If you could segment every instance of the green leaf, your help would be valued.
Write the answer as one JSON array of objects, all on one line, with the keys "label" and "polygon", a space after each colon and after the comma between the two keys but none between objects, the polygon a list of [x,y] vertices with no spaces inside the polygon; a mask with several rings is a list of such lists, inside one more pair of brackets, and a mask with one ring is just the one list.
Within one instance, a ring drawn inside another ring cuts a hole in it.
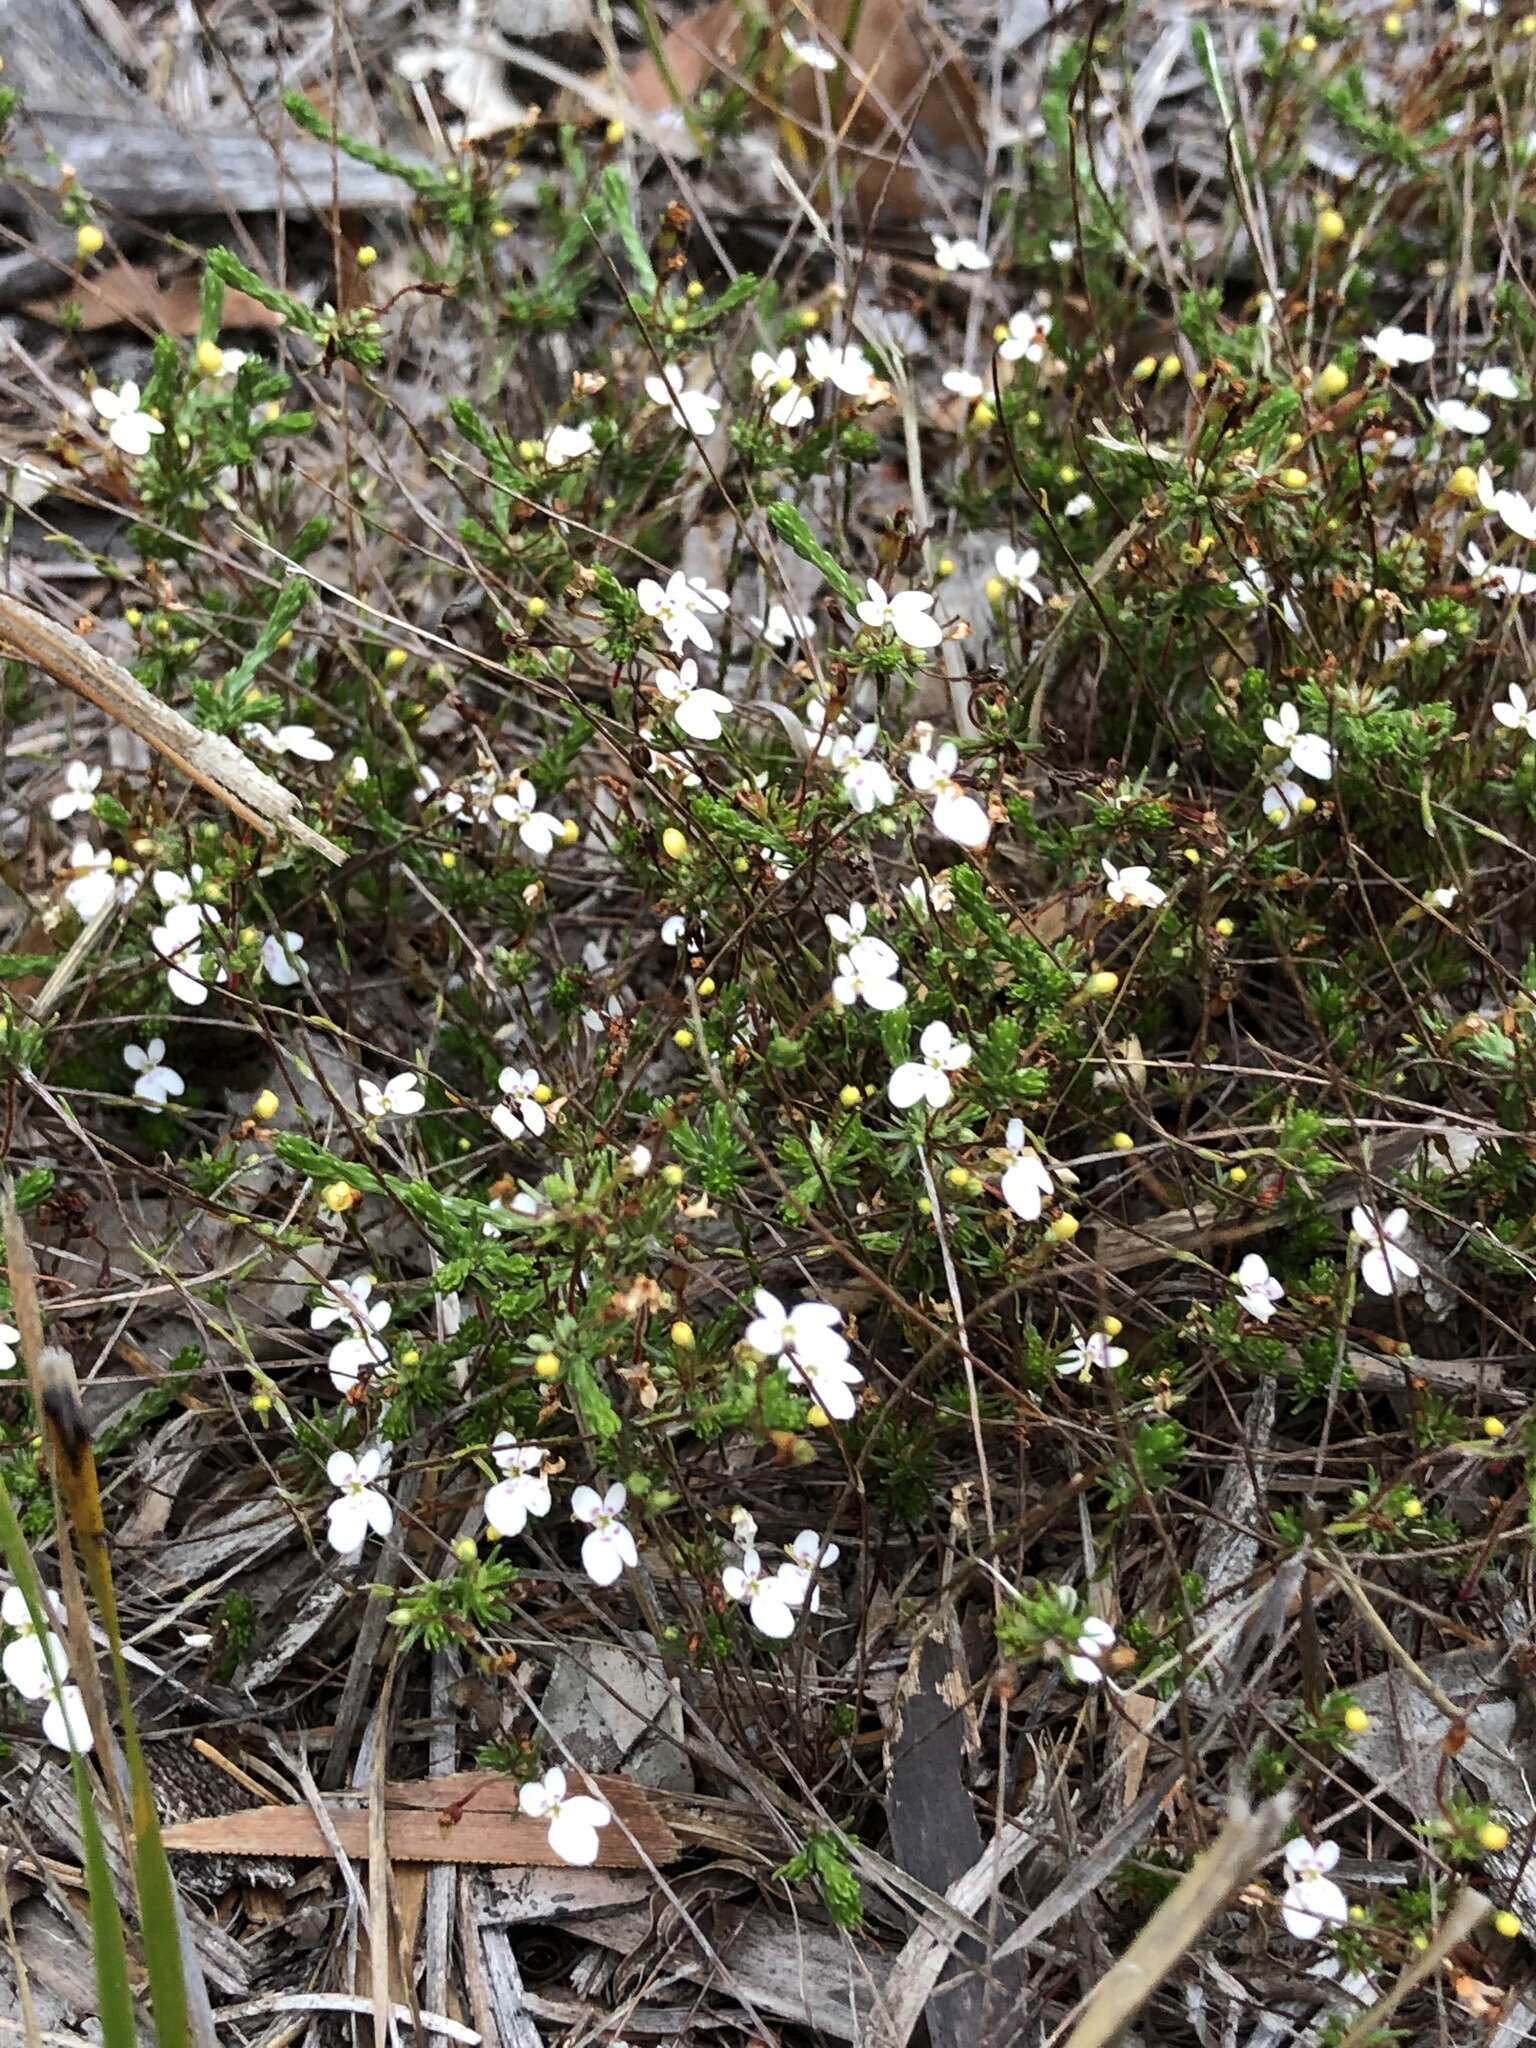
[{"label": "green leaf", "polygon": [[645,292],[654,298],[657,288],[657,277],[633,213],[630,192],[623,174],[616,164],[604,168],[599,187],[602,212],[616,233],[627,258]]},{"label": "green leaf", "polygon": [[584,1431],[601,1445],[609,1444],[621,1433],[622,1421],[590,1362],[578,1357],[569,1361],[565,1370],[566,1384]]},{"label": "green leaf", "polygon": [[294,576],[286,579],[273,604],[272,610],[253,647],[238,665],[225,676],[223,686],[226,697],[232,701],[242,696],[252,683],[260,667],[273,655],[283,637],[290,629],[311,592],[311,586],[304,577]]},{"label": "green leaf", "polygon": [[338,1181],[363,1193],[381,1192],[382,1183],[373,1170],[362,1163],[343,1161],[298,1133],[280,1132],[273,1135],[272,1150],[285,1165],[318,1181],[325,1182]]},{"label": "green leaf", "polygon": [[789,500],[779,500],[766,507],[767,520],[775,534],[803,559],[818,569],[824,578],[848,607],[853,610],[861,598],[853,579],[815,538],[801,512]]}]

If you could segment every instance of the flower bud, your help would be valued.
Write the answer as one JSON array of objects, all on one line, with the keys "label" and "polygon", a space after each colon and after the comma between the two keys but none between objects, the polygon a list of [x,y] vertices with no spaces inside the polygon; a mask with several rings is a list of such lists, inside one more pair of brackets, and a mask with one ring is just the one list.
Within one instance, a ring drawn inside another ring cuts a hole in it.
[{"label": "flower bud", "polygon": [[1326,401],[1338,397],[1348,388],[1349,380],[1347,372],[1338,363],[1327,364],[1317,378],[1316,387],[1319,397]]},{"label": "flower bud", "polygon": [[1107,970],[1099,970],[1088,975],[1082,985],[1082,993],[1089,998],[1099,998],[1113,994],[1119,986],[1119,977],[1117,973]]},{"label": "flower bud", "polygon": [[851,1110],[859,1106],[862,1100],[861,1090],[856,1086],[848,1083],[839,1092],[838,1100],[842,1108]]},{"label": "flower bud", "polygon": [[669,826],[662,832],[661,843],[664,852],[671,860],[680,861],[685,858],[689,850],[688,842],[682,831],[674,826]]},{"label": "flower bud", "polygon": [[1518,1938],[1521,1932],[1521,1922],[1515,1913],[1506,1908],[1495,1913],[1492,1922],[1495,1932],[1504,1938],[1512,1940]]},{"label": "flower bud", "polygon": [[672,1035],[673,1042],[679,1049],[688,1050],[694,1044],[694,1035],[691,1029],[685,1026],[677,1029]]},{"label": "flower bud", "polygon": [[1059,1243],[1069,1243],[1078,1233],[1081,1226],[1079,1220],[1073,1215],[1064,1213],[1053,1220],[1048,1227],[1046,1236]]},{"label": "flower bud", "polygon": [[1109,1141],[1112,1149],[1118,1152],[1128,1152],[1134,1149],[1135,1141],[1131,1134],[1123,1130],[1114,1132]]},{"label": "flower bud", "polygon": [[76,248],[78,257],[83,261],[99,253],[104,245],[105,237],[100,227],[92,223],[84,223],[76,231]]},{"label": "flower bud", "polygon": [[195,355],[196,366],[201,373],[207,376],[218,376],[224,369],[224,352],[213,339],[205,339],[197,344]]},{"label": "flower bud", "polygon": [[675,1347],[682,1350],[690,1350],[694,1348],[696,1341],[695,1333],[690,1323],[682,1319],[672,1322],[669,1335]]},{"label": "flower bud", "polygon": [[1502,1420],[1495,1416],[1486,1416],[1482,1422],[1482,1429],[1484,1434],[1491,1439],[1501,1438],[1506,1432],[1506,1426]]},{"label": "flower bud", "polygon": [[369,243],[358,247],[354,260],[358,268],[366,270],[377,262],[379,254],[378,249]]},{"label": "flower bud", "polygon": [[319,1197],[321,1206],[329,1212],[340,1215],[351,1209],[360,1199],[359,1193],[343,1181],[336,1181],[323,1188]]},{"label": "flower bud", "polygon": [[1310,479],[1306,471],[1297,467],[1287,467],[1279,472],[1278,480],[1283,487],[1292,491],[1301,491],[1308,487]]},{"label": "flower bud", "polygon": [[1112,1339],[1117,1337],[1122,1333],[1124,1326],[1121,1319],[1113,1315],[1104,1316],[1102,1327],[1105,1334]]},{"label": "flower bud", "polygon": [[1479,1847],[1490,1853],[1498,1853],[1508,1846],[1509,1838],[1509,1831],[1504,1825],[1490,1820],[1478,1828],[1476,1837]]},{"label": "flower bud", "polygon": [[469,1565],[475,1563],[478,1557],[478,1546],[473,1538],[466,1536],[456,1540],[452,1547],[455,1559],[462,1565]]},{"label": "flower bud", "polygon": [[1357,1705],[1353,1705],[1346,1709],[1343,1718],[1343,1724],[1348,1733],[1357,1734],[1367,1731],[1371,1724],[1369,1715]]},{"label": "flower bud", "polygon": [[551,1382],[559,1377],[561,1369],[561,1360],[554,1351],[545,1350],[536,1355],[533,1362],[536,1377],[543,1382]]},{"label": "flower bud", "polygon": [[[1342,239],[1347,231],[1347,224],[1338,210],[1332,207],[1326,207],[1317,214],[1315,226],[1319,241],[1330,245]],[[1303,43],[1309,40],[1316,40],[1303,37]]]}]

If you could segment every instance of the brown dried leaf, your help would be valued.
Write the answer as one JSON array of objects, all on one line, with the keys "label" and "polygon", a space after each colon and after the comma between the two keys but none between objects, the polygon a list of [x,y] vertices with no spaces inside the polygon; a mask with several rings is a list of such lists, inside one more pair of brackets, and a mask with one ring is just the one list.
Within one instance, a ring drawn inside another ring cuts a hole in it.
[{"label": "brown dried leaf", "polygon": [[[200,289],[195,275],[182,273],[163,286],[149,267],[123,261],[86,278],[65,294],[28,303],[23,310],[34,317],[59,322],[67,309],[78,313],[78,327],[88,332],[123,324],[140,324],[176,336],[189,337],[197,333],[200,322]],[[240,291],[231,289],[225,293],[223,328],[272,330],[282,325],[282,317]]]}]

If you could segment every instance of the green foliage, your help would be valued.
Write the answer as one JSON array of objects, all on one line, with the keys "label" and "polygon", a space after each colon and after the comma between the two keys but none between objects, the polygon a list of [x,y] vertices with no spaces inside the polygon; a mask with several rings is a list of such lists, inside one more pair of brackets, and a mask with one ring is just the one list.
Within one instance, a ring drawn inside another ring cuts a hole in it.
[{"label": "green foliage", "polygon": [[856,1932],[863,1924],[864,1910],[861,1884],[854,1873],[846,1840],[834,1830],[826,1829],[810,1835],[799,1852],[774,1874],[782,1881],[793,1884],[813,1880],[834,1925]]}]

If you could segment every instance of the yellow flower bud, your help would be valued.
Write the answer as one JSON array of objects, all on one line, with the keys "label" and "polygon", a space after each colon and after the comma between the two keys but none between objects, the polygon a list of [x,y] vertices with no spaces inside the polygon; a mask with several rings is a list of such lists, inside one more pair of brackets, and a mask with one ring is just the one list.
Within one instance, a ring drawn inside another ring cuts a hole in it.
[{"label": "yellow flower bud", "polygon": [[976,429],[985,429],[995,422],[997,415],[994,407],[985,399],[976,403],[972,410],[971,423]]},{"label": "yellow flower bud", "polygon": [[536,1355],[533,1362],[536,1377],[543,1382],[551,1382],[559,1376],[561,1369],[561,1360],[556,1352],[545,1350]]},{"label": "yellow flower bud", "polygon": [[1235,924],[1231,918],[1223,916],[1216,920],[1213,928],[1216,935],[1223,939],[1230,939],[1235,934]]},{"label": "yellow flower bud", "polygon": [[1423,1514],[1424,1508],[1423,1502],[1418,1497],[1411,1497],[1403,1503],[1402,1512],[1404,1518],[1412,1520],[1420,1518]]},{"label": "yellow flower bud", "polygon": [[673,1162],[664,1166],[661,1171],[661,1179],[667,1186],[675,1188],[681,1186],[685,1178],[684,1169],[678,1164]]},{"label": "yellow flower bud", "polygon": [[100,227],[92,223],[84,223],[76,231],[76,245],[77,255],[82,261],[98,254],[105,244],[105,236]]},{"label": "yellow flower bud", "polygon": [[536,1102],[546,1106],[553,1098],[553,1091],[547,1083],[538,1082],[533,1091],[533,1096]]},{"label": "yellow flower bud", "polygon": [[206,339],[198,343],[195,353],[196,366],[201,373],[207,376],[218,376],[224,368],[224,352],[216,342],[210,339]]},{"label": "yellow flower bud", "polygon": [[1297,48],[1302,54],[1309,55],[1314,54],[1318,47],[1318,40],[1314,33],[1307,32],[1298,38]]},{"label": "yellow flower bud", "polygon": [[250,1405],[254,1413],[260,1416],[264,1416],[272,1410],[274,1404],[272,1395],[265,1392],[257,1392],[251,1398]]},{"label": "yellow flower bud", "polygon": [[607,122],[604,132],[604,141],[609,148],[616,147],[624,140],[626,128],[623,120],[616,117]]},{"label": "yellow flower bud", "polygon": [[985,593],[989,601],[994,604],[1000,603],[1005,595],[1006,587],[1000,578],[994,576],[987,579],[985,586]]},{"label": "yellow flower bud", "polygon": [[451,870],[457,867],[457,855],[451,850],[445,850],[439,856],[440,864],[444,869]]},{"label": "yellow flower bud", "polygon": [[1317,378],[1316,387],[1319,397],[1326,401],[1336,398],[1348,388],[1349,380],[1348,373],[1337,362],[1326,365]]},{"label": "yellow flower bud", "polygon": [[413,1344],[400,1353],[399,1360],[401,1365],[408,1368],[420,1363],[420,1352]]},{"label": "yellow flower bud", "polygon": [[809,1426],[817,1429],[829,1427],[830,1418],[826,1411],[818,1404],[813,1403],[808,1410],[806,1419]]},{"label": "yellow flower bud", "polygon": [[396,647],[388,650],[385,655],[383,664],[386,672],[397,672],[404,667],[408,659],[407,651],[401,648]]},{"label": "yellow flower bud", "polygon": [[1280,470],[1278,480],[1283,487],[1292,491],[1301,491],[1308,487],[1310,480],[1308,473],[1303,469],[1293,466]]},{"label": "yellow flower bud", "polygon": [[272,1089],[266,1088],[257,1095],[252,1105],[252,1113],[255,1118],[262,1121],[269,1121],[277,1115],[280,1107],[280,1098]]},{"label": "yellow flower bud", "polygon": [[1069,487],[1077,481],[1078,473],[1072,464],[1061,464],[1057,471],[1058,482]]},{"label": "yellow flower bud", "polygon": [[1459,465],[1453,473],[1447,487],[1451,494],[1464,499],[1475,500],[1479,494],[1479,487],[1477,475],[1474,469],[1468,465]]},{"label": "yellow flower bud", "polygon": [[517,452],[520,459],[525,462],[532,462],[537,458],[540,452],[539,444],[526,436],[517,443]]},{"label": "yellow flower bud", "polygon": [[1113,1133],[1110,1139],[1111,1148],[1118,1152],[1128,1152],[1134,1148],[1135,1141],[1132,1135],[1125,1131],[1121,1130]]},{"label": "yellow flower bud", "polygon": [[1491,1439],[1497,1439],[1506,1434],[1506,1426],[1502,1420],[1495,1416],[1488,1416],[1483,1419],[1482,1426],[1483,1433]]},{"label": "yellow flower bud", "polygon": [[1052,1221],[1048,1227],[1047,1236],[1059,1243],[1069,1243],[1078,1233],[1081,1227],[1078,1219],[1070,1214],[1063,1214]]},{"label": "yellow flower bud", "polygon": [[675,826],[668,826],[661,835],[661,844],[664,852],[671,860],[680,861],[686,857],[689,851],[689,844],[683,832]]},{"label": "yellow flower bud", "polygon": [[1122,1333],[1124,1325],[1121,1319],[1113,1315],[1107,1315],[1103,1320],[1103,1330],[1105,1335],[1112,1339],[1117,1337]]},{"label": "yellow flower bud", "polygon": [[694,1040],[694,1033],[687,1027],[681,1027],[672,1034],[673,1042],[679,1049],[686,1050],[692,1047]]},{"label": "yellow flower bud", "polygon": [[1494,1914],[1492,1923],[1495,1931],[1503,1938],[1511,1940],[1518,1938],[1521,1932],[1521,1923],[1517,1915],[1508,1909],[1502,1909]]},{"label": "yellow flower bud", "polygon": [[1090,998],[1100,998],[1113,994],[1119,986],[1119,975],[1111,970],[1099,970],[1088,975],[1082,985],[1083,993]]},{"label": "yellow flower bud", "polygon": [[360,269],[368,269],[377,262],[379,254],[377,248],[370,244],[364,244],[357,250],[355,258],[356,265]]},{"label": "yellow flower bud", "polygon": [[711,975],[706,975],[697,983],[697,994],[702,998],[708,998],[716,992],[717,986],[715,978]]},{"label": "yellow flower bud", "polygon": [[947,555],[939,557],[936,567],[937,575],[942,578],[950,576],[954,574],[956,566],[954,559]]},{"label": "yellow flower bud", "polygon": [[1146,355],[1137,361],[1130,371],[1131,381],[1142,382],[1147,381],[1156,374],[1158,367],[1158,358],[1154,355]]},{"label": "yellow flower bud", "polygon": [[1504,1825],[1491,1821],[1479,1826],[1476,1837],[1479,1847],[1490,1853],[1498,1853],[1507,1847],[1509,1840],[1509,1831]]},{"label": "yellow flower bud", "polygon": [[696,301],[703,296],[705,287],[700,280],[690,280],[686,288],[685,297],[691,301]]},{"label": "yellow flower bud", "polygon": [[800,324],[807,329],[812,329],[818,325],[820,317],[819,310],[814,307],[807,307],[802,309],[799,315]]},{"label": "yellow flower bud", "polygon": [[687,1350],[694,1348],[696,1339],[693,1327],[685,1320],[677,1320],[672,1323],[670,1330],[671,1341],[678,1349]]},{"label": "yellow flower bud", "polygon": [[576,820],[568,818],[561,823],[559,838],[561,844],[568,846],[576,844],[579,840],[581,835],[581,829]]},{"label": "yellow flower bud", "polygon": [[1346,1709],[1343,1718],[1344,1725],[1347,1731],[1354,1734],[1362,1733],[1368,1730],[1371,1724],[1370,1717],[1363,1708],[1355,1705]]},{"label": "yellow flower bud", "polygon": [[1395,11],[1390,11],[1383,17],[1381,26],[1384,33],[1390,37],[1395,38],[1403,34],[1403,23],[1402,16]]},{"label": "yellow flower bud", "polygon": [[1235,1187],[1242,1187],[1246,1182],[1248,1177],[1247,1170],[1240,1165],[1231,1168],[1226,1176],[1229,1183]]},{"label": "yellow flower bud", "polygon": [[474,1564],[478,1556],[478,1546],[473,1538],[466,1536],[456,1540],[452,1547],[455,1559],[462,1565]]},{"label": "yellow flower bud", "polygon": [[671,331],[675,334],[681,334],[687,331],[688,321],[682,313],[673,316],[669,324]]},{"label": "yellow flower bud", "polygon": [[490,223],[489,231],[494,239],[506,239],[512,232],[512,223],[503,217],[497,216]]},{"label": "yellow flower bud", "polygon": [[135,629],[143,623],[143,614],[139,608],[130,606],[124,611],[124,620],[130,627]]},{"label": "yellow flower bud", "polygon": [[526,600],[524,608],[526,616],[533,621],[542,618],[547,612],[547,603],[542,597],[532,596]]},{"label": "yellow flower bud", "polygon": [[1308,816],[1314,814],[1317,808],[1317,800],[1309,795],[1303,797],[1297,805],[1299,815]]},{"label": "yellow flower bud", "polygon": [[323,1188],[319,1198],[322,1207],[332,1214],[344,1214],[354,1206],[360,1198],[357,1192],[345,1182],[336,1181]]},{"label": "yellow flower bud", "polygon": [[1159,382],[1165,383],[1180,375],[1183,364],[1177,354],[1171,352],[1164,356],[1159,366],[1158,375]]},{"label": "yellow flower bud", "polygon": [[845,1109],[851,1110],[859,1106],[862,1100],[861,1090],[853,1084],[847,1084],[839,1092],[838,1100],[841,1106]]},{"label": "yellow flower bud", "polygon": [[1322,243],[1331,245],[1342,239],[1347,231],[1347,224],[1342,216],[1335,208],[1327,207],[1319,212],[1315,225],[1318,238]]},{"label": "yellow flower bud", "polygon": [[947,1169],[945,1176],[947,1184],[952,1188],[963,1191],[969,1184],[970,1176],[968,1170],[963,1165],[956,1165]]}]

